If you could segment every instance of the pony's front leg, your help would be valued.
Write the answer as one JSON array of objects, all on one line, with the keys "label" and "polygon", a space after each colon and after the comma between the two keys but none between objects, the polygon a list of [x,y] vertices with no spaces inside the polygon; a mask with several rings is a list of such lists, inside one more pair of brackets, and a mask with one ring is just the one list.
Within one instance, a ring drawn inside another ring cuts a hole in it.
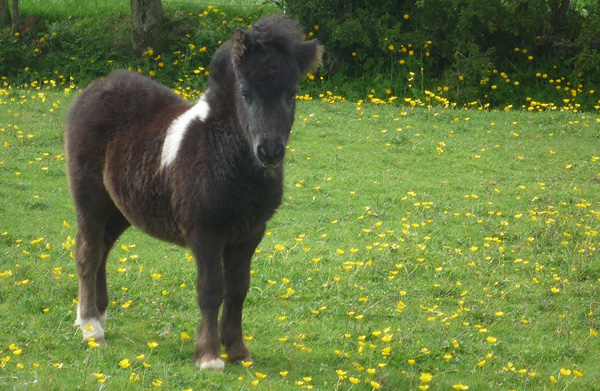
[{"label": "pony's front leg", "polygon": [[242,323],[242,317],[243,305],[249,288],[251,259],[264,233],[265,227],[261,226],[246,240],[235,245],[226,246],[223,256],[225,283],[226,288],[223,309],[220,322],[220,335],[221,341],[225,348],[228,360],[233,362],[246,361],[251,361],[251,355],[243,340]]},{"label": "pony's front leg", "polygon": [[197,269],[197,285],[198,303],[201,313],[201,320],[198,327],[196,344],[197,348],[195,360],[196,366],[204,370],[222,371],[226,365],[220,356],[220,344],[218,332],[218,316],[220,307],[223,301],[224,293],[224,281],[222,265],[222,258],[223,246],[219,240],[204,240],[200,243],[196,243],[190,247],[196,259]]}]

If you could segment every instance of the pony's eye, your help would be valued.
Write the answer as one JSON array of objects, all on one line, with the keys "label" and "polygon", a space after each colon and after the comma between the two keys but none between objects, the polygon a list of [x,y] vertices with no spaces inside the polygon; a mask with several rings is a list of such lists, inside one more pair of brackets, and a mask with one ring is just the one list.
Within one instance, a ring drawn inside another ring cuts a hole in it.
[{"label": "pony's eye", "polygon": [[242,90],[241,92],[241,96],[246,99],[247,98],[251,95],[245,90]]}]

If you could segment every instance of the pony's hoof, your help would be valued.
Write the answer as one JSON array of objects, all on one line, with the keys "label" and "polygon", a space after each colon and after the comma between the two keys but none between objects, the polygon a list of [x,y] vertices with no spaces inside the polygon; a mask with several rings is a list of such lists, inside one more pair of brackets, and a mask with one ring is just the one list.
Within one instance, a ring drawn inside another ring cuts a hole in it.
[{"label": "pony's hoof", "polygon": [[78,326],[82,332],[83,342],[88,342],[92,341],[100,345],[105,345],[105,334],[103,328],[101,324],[98,320],[92,319],[84,320],[78,319],[75,324],[75,326]]},{"label": "pony's hoof", "polygon": [[205,361],[200,359],[196,361],[196,366],[200,368],[201,370],[220,371],[224,371],[225,367],[225,362],[220,358],[216,358],[208,361]]}]

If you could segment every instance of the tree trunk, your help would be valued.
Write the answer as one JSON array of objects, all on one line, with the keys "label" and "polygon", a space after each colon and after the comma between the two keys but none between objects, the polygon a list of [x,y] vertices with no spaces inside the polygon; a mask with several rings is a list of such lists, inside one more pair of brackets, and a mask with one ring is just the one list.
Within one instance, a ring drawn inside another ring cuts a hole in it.
[{"label": "tree trunk", "polygon": [[557,30],[560,26],[568,11],[570,7],[570,0],[562,0],[560,6],[556,11],[553,16],[552,26],[554,30]]},{"label": "tree trunk", "polygon": [[152,48],[155,52],[159,52],[164,49],[165,40],[161,34],[160,25],[162,17],[162,5],[161,0],[130,0],[131,8],[132,42],[134,53],[139,56],[144,53],[147,49]]},{"label": "tree trunk", "polygon": [[10,19],[9,12],[8,4],[8,0],[0,0],[0,27],[3,27],[9,24]]},{"label": "tree trunk", "polygon": [[11,31],[11,35],[13,35],[19,32],[19,11],[18,0],[12,0],[12,7],[11,16],[12,22]]}]

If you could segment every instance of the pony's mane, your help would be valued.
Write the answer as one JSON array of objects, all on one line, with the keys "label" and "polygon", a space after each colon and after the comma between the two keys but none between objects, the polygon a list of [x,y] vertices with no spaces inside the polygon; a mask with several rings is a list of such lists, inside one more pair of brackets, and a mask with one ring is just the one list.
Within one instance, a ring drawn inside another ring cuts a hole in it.
[{"label": "pony's mane", "polygon": [[301,41],[302,35],[300,31],[299,24],[295,20],[287,18],[281,14],[274,14],[261,19],[247,31],[248,44],[251,46],[270,46],[280,50],[287,51],[294,46],[297,42]]},{"label": "pony's mane", "polygon": [[243,51],[247,49],[270,48],[292,55],[295,45],[302,41],[302,35],[298,23],[294,20],[286,18],[283,14],[274,14],[263,17],[250,28],[243,32],[244,42],[236,42],[236,36],[241,28],[236,33],[233,38],[224,43],[215,53],[209,66],[210,72],[209,85],[222,86],[227,85],[233,75],[232,68],[232,59],[236,51]]}]

